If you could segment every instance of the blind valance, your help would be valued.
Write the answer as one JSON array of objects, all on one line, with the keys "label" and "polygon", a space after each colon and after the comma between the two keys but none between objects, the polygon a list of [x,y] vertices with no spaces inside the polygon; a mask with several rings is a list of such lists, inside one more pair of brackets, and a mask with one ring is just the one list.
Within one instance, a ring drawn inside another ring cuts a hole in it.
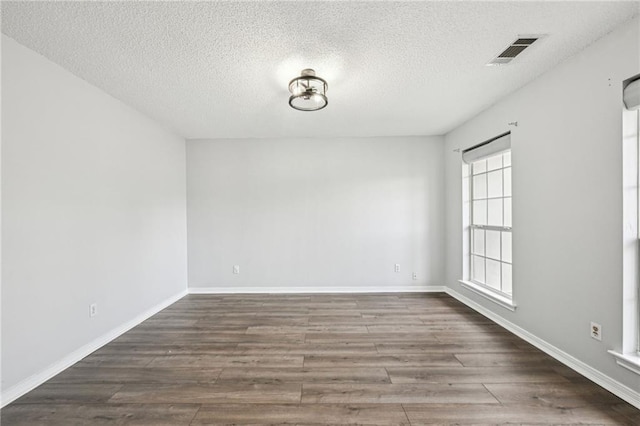
[{"label": "blind valance", "polygon": [[511,143],[510,132],[509,132],[462,151],[462,160],[466,163],[471,163],[500,153],[511,149]]}]

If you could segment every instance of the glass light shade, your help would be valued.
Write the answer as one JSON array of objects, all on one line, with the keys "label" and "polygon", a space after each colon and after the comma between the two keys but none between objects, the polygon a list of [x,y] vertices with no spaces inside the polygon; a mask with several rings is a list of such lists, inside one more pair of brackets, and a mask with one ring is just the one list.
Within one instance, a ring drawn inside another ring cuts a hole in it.
[{"label": "glass light shade", "polygon": [[301,71],[301,76],[293,79],[289,84],[289,90],[292,94],[289,99],[289,103],[292,108],[302,111],[314,111],[319,110],[327,106],[328,100],[326,96],[326,92],[328,88],[326,81],[316,76],[314,70],[310,69],[306,69]]}]

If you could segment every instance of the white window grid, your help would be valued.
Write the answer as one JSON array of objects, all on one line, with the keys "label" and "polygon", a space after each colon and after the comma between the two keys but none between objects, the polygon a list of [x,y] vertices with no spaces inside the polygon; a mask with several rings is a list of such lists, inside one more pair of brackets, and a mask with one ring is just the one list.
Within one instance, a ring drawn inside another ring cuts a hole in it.
[{"label": "white window grid", "polygon": [[[511,281],[512,272],[511,239],[512,228],[510,219],[511,215],[511,194],[510,187],[505,189],[505,173],[511,173],[510,150],[471,164],[470,189],[471,198],[470,219],[470,272],[470,281],[489,290],[510,298],[512,294]],[[489,224],[489,210],[490,200],[501,200],[501,224]],[[489,173],[499,173],[501,177],[501,190],[499,196],[489,196]],[[487,250],[487,236],[490,232],[498,235],[499,247],[497,255],[490,255]],[[477,201],[484,202],[484,223],[475,223],[474,207]],[[487,283],[487,264],[498,265],[498,281],[491,283]],[[486,193],[484,197],[477,196],[474,186],[474,179],[485,177],[485,189]],[[482,251],[476,250],[476,237],[482,234]],[[478,271],[477,262],[481,262],[483,271]],[[490,161],[494,166],[489,166]]]}]

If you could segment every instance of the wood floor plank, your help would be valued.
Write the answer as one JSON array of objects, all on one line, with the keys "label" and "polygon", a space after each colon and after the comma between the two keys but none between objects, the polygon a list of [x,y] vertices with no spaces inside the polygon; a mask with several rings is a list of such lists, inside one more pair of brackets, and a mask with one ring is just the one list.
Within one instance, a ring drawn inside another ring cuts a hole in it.
[{"label": "wood floor plank", "polygon": [[366,316],[355,317],[339,316],[332,317],[316,316],[309,316],[309,325],[368,325],[389,326],[393,327],[402,326],[408,326],[412,325],[422,327],[426,324],[415,316],[398,315],[370,315]]},{"label": "wood floor plank", "polygon": [[80,384],[58,383],[51,383],[47,382],[28,393],[15,401],[13,404],[37,404],[56,403],[60,404],[69,403],[76,403],[81,404],[106,402],[118,391],[124,386],[121,384],[98,384],[84,383]]},{"label": "wood floor plank", "polygon": [[388,384],[384,385],[336,384],[304,384],[302,391],[302,403],[399,403],[403,404],[430,403],[465,404],[482,404],[499,403],[484,386],[476,384],[458,384],[454,385],[442,384]]},{"label": "wood floor plank", "polygon": [[315,308],[308,310],[308,316],[311,317],[321,316],[336,317],[353,317],[358,318],[362,316],[362,312],[357,309],[329,309]]},{"label": "wood floor plank", "polygon": [[545,383],[568,382],[568,380],[551,369],[500,367],[487,367],[475,368],[471,367],[459,368],[434,368],[412,367],[390,367],[386,368],[392,383],[479,383],[483,384],[492,383],[507,383],[511,384],[522,383]]},{"label": "wood floor plank", "polygon": [[293,355],[309,355],[313,354],[320,355],[337,355],[348,354],[355,355],[378,354],[376,347],[373,343],[345,343],[323,344],[316,343],[292,344],[287,344],[243,343],[239,343],[234,353],[248,355],[286,354]]},{"label": "wood floor plank", "polygon": [[308,325],[313,326],[366,326],[372,322],[368,320],[361,317],[363,316],[354,317],[352,316],[332,316],[316,315],[314,316],[309,316],[309,320]]},{"label": "wood floor plank", "polygon": [[239,402],[244,402],[256,404],[265,404],[270,403],[275,404],[300,403],[302,384],[230,384],[199,385],[126,385],[112,396],[109,402],[122,403],[159,403],[170,404],[193,403],[205,404]]},{"label": "wood floor plank", "polygon": [[74,365],[89,367],[94,366],[134,366],[143,367],[149,364],[157,356],[145,354],[108,355],[96,354],[95,353],[86,357]]},{"label": "wood floor plank", "polygon": [[602,388],[590,386],[577,386],[574,384],[566,382],[560,383],[526,383],[510,384],[506,383],[490,384],[485,384],[485,387],[503,404],[518,404],[521,406],[528,406],[535,405],[550,406],[558,408],[574,408],[597,404],[610,404],[612,405],[623,404],[622,400]]},{"label": "wood floor plank", "polygon": [[214,369],[208,368],[186,368],[168,367],[164,368],[148,367],[88,367],[74,366],[59,374],[50,380],[49,383],[83,384],[92,383],[131,384],[135,383],[139,384],[194,383],[211,383],[215,382],[222,370],[221,368]]},{"label": "wood floor plank", "polygon": [[255,366],[270,367],[303,367],[304,356],[286,355],[260,356],[250,355],[197,355],[180,355],[160,356],[153,359],[148,365],[150,367],[190,367],[209,368],[232,367],[244,366],[245,367]]},{"label": "wood floor plank", "polygon": [[203,405],[193,421],[192,425],[231,425],[284,424],[347,425],[386,426],[393,426],[410,425],[401,404],[380,404],[358,405],[334,404],[291,404],[287,405],[265,404],[260,405],[252,404],[225,404],[224,407],[213,405]]},{"label": "wood floor plank", "polygon": [[471,322],[479,324],[488,323],[492,323],[492,321],[480,314],[474,311],[470,311],[466,309],[453,309],[449,306],[442,308],[431,308],[420,313],[417,313],[417,317],[422,320],[431,322],[452,321],[457,321],[466,323]]},{"label": "wood floor plank", "polygon": [[132,334],[126,333],[118,338],[113,342],[135,344],[156,343],[160,341],[169,342],[180,345],[186,345],[208,343],[235,343],[258,342],[272,343],[275,342],[305,342],[305,334],[301,333],[260,335],[261,334],[231,333],[198,333],[170,335],[172,336],[153,334]]},{"label": "wood floor plank", "polygon": [[[306,302],[303,306],[307,309],[359,309],[357,302],[344,302],[336,301],[314,302]],[[292,303],[291,301],[286,299],[279,300],[281,301],[266,302],[262,304],[262,308],[267,309],[271,308],[278,309],[284,304]]]},{"label": "wood floor plank", "polygon": [[159,342],[149,342],[136,344],[112,342],[97,350],[91,355],[153,355],[153,356],[174,354],[226,354],[235,353],[238,345],[237,343],[208,343],[180,344],[176,344],[172,341],[161,341]]},{"label": "wood floor plank", "polygon": [[160,328],[160,329],[175,328],[186,328],[194,326],[197,323],[198,319],[188,319],[166,318],[150,318],[142,323],[135,327],[136,330],[140,330],[147,329],[152,330]]},{"label": "wood floor plank", "polygon": [[478,342],[483,342],[487,344],[491,344],[499,342],[504,342],[509,341],[516,342],[520,340],[518,337],[504,330],[497,329],[490,331],[477,331],[467,332],[459,330],[455,331],[447,330],[430,330],[429,332],[433,338],[442,343]]},{"label": "wood floor plank", "polygon": [[200,326],[198,321],[195,325],[184,327],[162,328],[155,328],[151,329],[147,328],[135,328],[129,331],[128,333],[133,336],[137,335],[150,336],[154,336],[157,338],[161,338],[165,337],[169,339],[173,338],[174,336],[193,335],[199,336],[204,335],[233,334],[242,334],[247,333],[248,325],[213,325],[207,324]]},{"label": "wood floor plank", "polygon": [[442,353],[506,353],[521,352],[520,348],[510,342],[502,342],[492,345],[487,345],[481,342],[455,343],[426,342],[414,343],[399,343],[386,343],[376,344],[377,351],[382,354]]},{"label": "wood floor plank", "polygon": [[391,333],[395,332],[402,333],[423,333],[443,331],[454,332],[465,332],[469,333],[484,332],[492,332],[490,331],[502,332],[502,328],[494,324],[460,324],[453,322],[449,323],[445,322],[439,323],[434,323],[424,322],[420,325],[381,325],[379,324],[367,326],[369,333]]},{"label": "wood floor plank", "polygon": [[369,355],[363,356],[331,356],[313,355],[304,357],[304,366],[309,368],[314,367],[390,367],[411,366],[427,368],[447,366],[450,367],[462,367],[459,361],[451,354],[412,354],[410,355],[377,355],[373,356]]},{"label": "wood floor plank", "polygon": [[232,383],[262,383],[266,384],[273,383],[391,383],[389,377],[385,368],[224,368],[220,374],[216,382],[218,384],[227,382]]},{"label": "wood floor plank", "polygon": [[252,326],[247,329],[247,334],[281,334],[312,333],[340,333],[344,334],[353,333],[367,333],[367,326],[333,325],[319,325],[297,326],[261,326]]},{"label": "wood floor plank", "polygon": [[262,326],[304,326],[308,325],[310,321],[307,315],[302,316],[276,316],[254,317],[220,317],[210,318],[208,317],[200,319],[193,324],[194,327],[199,328],[213,329],[215,327],[246,327],[253,326],[258,323]]},{"label": "wood floor plank", "polygon": [[558,362],[544,353],[538,352],[534,353],[528,352],[524,353],[470,353],[456,354],[455,357],[466,367],[481,367],[504,366],[545,366],[552,367]]},{"label": "wood floor plank", "polygon": [[622,415],[626,418],[630,420],[632,425],[640,425],[640,410],[626,403],[611,405],[605,406],[612,410]]},{"label": "wood floor plank", "polygon": [[378,343],[380,344],[388,342],[407,342],[426,341],[437,342],[436,334],[431,332],[413,333],[367,333],[315,333],[306,335],[305,341],[309,343],[354,343],[358,342],[363,343]]},{"label": "wood floor plank", "polygon": [[412,426],[425,425],[502,425],[506,424],[515,425],[527,424],[548,425],[634,425],[629,419],[613,410],[608,405],[597,405],[565,409],[541,406],[535,407],[521,407],[517,405],[459,405],[453,406],[449,404],[414,404],[403,406]]},{"label": "wood floor plank", "polygon": [[167,404],[77,404],[73,404],[43,404],[11,405],[2,409],[0,416],[0,424],[7,426],[61,426],[104,425],[157,426],[183,426],[190,425],[200,406],[196,404]]}]

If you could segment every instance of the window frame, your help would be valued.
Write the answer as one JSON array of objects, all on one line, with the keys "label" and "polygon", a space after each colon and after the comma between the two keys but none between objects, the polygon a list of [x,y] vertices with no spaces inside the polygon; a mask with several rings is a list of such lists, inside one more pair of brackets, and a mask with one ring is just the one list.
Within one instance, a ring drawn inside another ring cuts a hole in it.
[{"label": "window frame", "polygon": [[[510,196],[505,196],[504,170],[508,169],[513,170],[511,161],[505,167],[504,158],[504,154],[507,153],[511,154],[511,149],[508,149],[470,163],[468,165],[469,169],[469,201],[468,242],[469,246],[468,257],[468,281],[498,296],[509,300],[513,300],[513,291],[510,293],[503,291],[503,264],[506,264],[513,268],[513,259],[511,255],[511,262],[502,261],[503,240],[502,233],[508,233],[513,241],[512,226],[489,225],[488,220],[489,200],[496,199],[502,200],[502,206],[503,224],[504,222],[504,200],[508,198],[512,200],[513,195],[511,190]],[[487,201],[486,225],[474,224],[474,201],[478,200],[474,195],[474,177],[483,175],[487,175],[487,191],[486,198],[479,199],[481,201]],[[500,266],[500,290],[486,283],[486,265],[487,260],[498,262]],[[501,197],[490,197],[488,191],[488,174],[495,171],[502,171],[501,190]],[[495,231],[499,232],[500,258],[496,259],[487,255],[487,231]],[[474,172],[474,165],[481,161],[487,161],[488,159],[497,156],[502,156],[502,163],[500,168],[489,170],[487,162],[487,169],[476,174]],[[474,257],[479,257],[484,259],[484,271],[485,283],[474,279]],[[474,253],[474,231],[484,231],[483,254],[478,254]]]},{"label": "window frame", "polygon": [[[628,109],[626,103],[622,110],[622,154],[623,162],[622,166],[623,174],[622,190],[623,208],[623,233],[622,246],[623,250],[622,311],[622,340],[619,347],[608,351],[615,359],[618,365],[640,376],[640,231],[640,109]],[[640,74],[623,83],[631,82],[640,78]]]}]

